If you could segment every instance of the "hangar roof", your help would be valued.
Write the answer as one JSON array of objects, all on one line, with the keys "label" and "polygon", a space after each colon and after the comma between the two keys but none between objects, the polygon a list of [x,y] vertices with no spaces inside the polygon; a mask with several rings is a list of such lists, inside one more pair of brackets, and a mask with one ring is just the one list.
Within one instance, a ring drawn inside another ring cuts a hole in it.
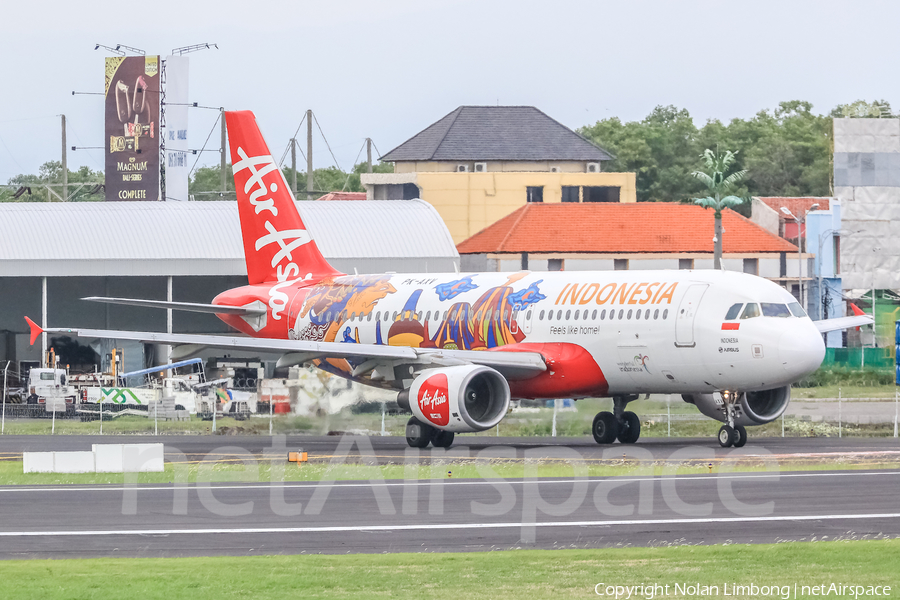
[{"label": "hangar roof", "polygon": [[[196,202],[94,202],[72,203],[0,203],[0,276],[87,276],[246,275],[236,202],[225,201]],[[331,265],[345,272],[421,272],[452,271],[458,255],[450,235],[435,208],[421,200],[398,201],[296,202],[305,224]]]}]

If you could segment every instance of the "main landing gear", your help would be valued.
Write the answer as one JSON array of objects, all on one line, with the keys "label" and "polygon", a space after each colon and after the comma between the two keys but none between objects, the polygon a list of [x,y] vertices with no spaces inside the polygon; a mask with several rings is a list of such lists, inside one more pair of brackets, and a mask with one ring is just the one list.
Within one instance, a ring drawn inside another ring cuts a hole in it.
[{"label": "main landing gear", "polygon": [[414,417],[411,417],[406,426],[406,437],[408,445],[415,448],[426,448],[430,442],[435,447],[446,448],[451,446],[455,436],[454,432],[444,431],[423,423]]},{"label": "main landing gear", "polygon": [[731,447],[743,447],[747,441],[747,431],[743,426],[735,425],[735,418],[739,410],[737,403],[739,396],[736,392],[724,391],[721,393],[726,424],[721,427],[718,433],[717,438],[720,445],[724,448]]},{"label": "main landing gear", "polygon": [[592,433],[595,440],[598,444],[611,444],[617,439],[622,443],[630,444],[635,442],[639,439],[641,426],[640,419],[635,413],[625,410],[628,403],[638,398],[637,394],[613,397],[614,407],[614,412],[602,411],[595,416],[592,427]]}]

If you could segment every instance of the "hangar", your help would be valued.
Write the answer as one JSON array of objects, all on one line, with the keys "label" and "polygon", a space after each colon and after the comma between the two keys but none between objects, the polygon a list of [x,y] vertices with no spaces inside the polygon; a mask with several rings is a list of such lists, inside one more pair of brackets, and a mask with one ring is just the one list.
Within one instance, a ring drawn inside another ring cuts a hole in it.
[{"label": "hangar", "polygon": [[[168,331],[167,311],[80,301],[82,297],[96,295],[207,303],[222,290],[248,284],[236,202],[225,201],[172,203],[168,202],[0,203],[0,365],[9,360],[20,367],[40,362],[41,347],[29,345],[25,314],[46,326],[155,331]],[[459,268],[459,256],[447,229],[434,207],[420,200],[355,202],[296,202],[305,224],[332,266],[346,273],[403,272],[447,272]],[[229,328],[213,315],[174,311],[170,330],[177,333],[227,333]],[[130,371],[159,363],[160,358],[138,344],[118,344],[114,347],[125,349],[125,369]],[[99,344],[94,346],[102,361],[109,349]]]}]

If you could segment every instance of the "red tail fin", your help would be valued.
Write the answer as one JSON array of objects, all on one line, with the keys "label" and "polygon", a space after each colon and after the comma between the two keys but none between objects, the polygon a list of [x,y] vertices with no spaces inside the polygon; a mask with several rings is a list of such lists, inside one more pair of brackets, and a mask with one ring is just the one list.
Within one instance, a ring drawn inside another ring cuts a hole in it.
[{"label": "red tail fin", "polygon": [[280,282],[301,279],[309,275],[316,279],[338,273],[325,259],[307,231],[294,204],[294,198],[281,171],[275,163],[258,127],[255,117],[251,111],[226,112],[225,116],[228,132],[249,283]]}]

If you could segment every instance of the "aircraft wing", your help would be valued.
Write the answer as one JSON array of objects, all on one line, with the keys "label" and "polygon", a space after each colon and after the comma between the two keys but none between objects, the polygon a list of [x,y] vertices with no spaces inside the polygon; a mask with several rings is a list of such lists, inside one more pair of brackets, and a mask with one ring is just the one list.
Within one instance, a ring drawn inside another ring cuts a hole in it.
[{"label": "aircraft wing", "polygon": [[179,302],[173,302],[152,300],[108,297],[86,297],[81,300],[113,304],[167,309],[216,314],[229,314],[243,316],[259,316],[267,313],[265,305],[253,306],[225,306],[210,304]]},{"label": "aircraft wing", "polygon": [[339,358],[364,360],[354,371],[355,376],[383,366],[414,364],[439,367],[466,364],[477,364],[494,368],[510,380],[526,379],[536,376],[548,368],[540,352],[477,351],[418,348],[379,345],[245,337],[191,334],[177,334],[73,328],[42,328],[26,317],[31,329],[31,344],[43,332],[89,338],[118,339],[186,347],[189,354],[203,348],[217,348],[248,351],[283,353],[291,358],[285,364],[298,364],[316,359]]},{"label": "aircraft wing", "polygon": [[858,316],[850,316],[814,321],[814,322],[820,333],[840,330],[872,324],[874,322],[872,317],[868,315],[862,315]]}]

